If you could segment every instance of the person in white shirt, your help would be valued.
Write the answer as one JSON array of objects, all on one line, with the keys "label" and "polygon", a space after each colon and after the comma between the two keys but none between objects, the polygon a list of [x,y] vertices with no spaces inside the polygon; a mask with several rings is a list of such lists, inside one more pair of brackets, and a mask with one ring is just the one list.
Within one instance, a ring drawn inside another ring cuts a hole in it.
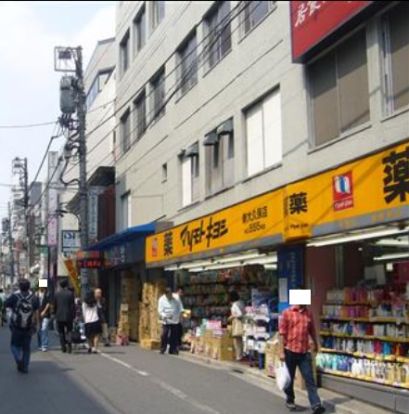
[{"label": "person in white shirt", "polygon": [[231,314],[229,320],[232,324],[232,332],[234,349],[235,349],[236,360],[239,361],[243,358],[243,318],[245,315],[245,308],[244,303],[240,300],[240,296],[236,291],[230,292]]},{"label": "person in white shirt", "polygon": [[98,308],[96,299],[93,291],[89,291],[86,295],[84,302],[82,305],[82,312],[85,325],[85,334],[88,340],[89,347],[88,350],[89,353],[97,353],[98,346],[99,342],[99,338],[102,333],[102,327],[98,312]]},{"label": "person in white shirt", "polygon": [[[183,331],[183,329],[182,318],[181,316],[179,324],[177,326],[177,345],[179,351],[182,345]],[[180,285],[177,289],[176,293],[173,294],[173,297],[180,302],[181,310],[181,314],[185,313],[184,312],[184,308],[182,299],[183,295],[183,289]]]},{"label": "person in white shirt", "polygon": [[169,344],[169,354],[178,354],[177,337],[177,329],[180,322],[182,308],[180,300],[175,299],[170,288],[166,288],[165,294],[160,297],[158,304],[158,310],[159,316],[163,325],[163,328],[161,340],[161,354],[165,353]]}]

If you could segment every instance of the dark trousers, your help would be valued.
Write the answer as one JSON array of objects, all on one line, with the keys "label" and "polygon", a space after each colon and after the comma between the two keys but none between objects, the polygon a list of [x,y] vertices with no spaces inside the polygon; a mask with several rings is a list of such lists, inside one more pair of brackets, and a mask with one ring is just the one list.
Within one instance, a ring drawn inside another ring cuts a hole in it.
[{"label": "dark trousers", "polygon": [[183,331],[183,327],[182,323],[178,323],[180,324],[176,325],[177,335],[177,346],[179,349],[182,345]]},{"label": "dark trousers", "polygon": [[178,332],[178,325],[176,324],[164,324],[163,327],[161,341],[161,352],[165,354],[168,344],[169,346],[169,353],[173,354],[177,352],[177,348],[178,338],[177,334]]},{"label": "dark trousers", "polygon": [[73,321],[67,322],[60,322],[59,320],[58,325],[58,329],[60,340],[61,347],[63,351],[65,351],[67,346],[67,343],[71,348],[72,340]]},{"label": "dark trousers", "polygon": [[297,366],[298,367],[305,382],[308,394],[310,404],[313,409],[321,405],[321,401],[318,395],[313,373],[311,354],[309,353],[295,353],[285,349],[285,360],[291,379],[290,385],[284,390],[287,397],[287,403],[294,403],[295,399],[294,390],[294,379]]},{"label": "dark trousers", "polygon": [[12,329],[11,338],[11,350],[14,357],[16,363],[22,363],[23,369],[27,371],[29,366],[31,350],[31,341],[32,335],[30,331],[24,331],[16,329]]}]

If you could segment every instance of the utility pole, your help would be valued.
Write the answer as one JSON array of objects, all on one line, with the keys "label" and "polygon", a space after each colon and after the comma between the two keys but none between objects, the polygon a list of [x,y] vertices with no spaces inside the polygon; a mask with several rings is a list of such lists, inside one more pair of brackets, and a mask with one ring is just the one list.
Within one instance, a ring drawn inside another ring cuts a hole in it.
[{"label": "utility pole", "polygon": [[[88,197],[87,174],[87,152],[85,132],[86,130],[86,97],[84,88],[82,47],[73,48],[69,47],[55,47],[55,71],[68,72],[73,72],[75,76],[64,75],[61,80],[60,89],[60,104],[63,115],[60,121],[62,126],[68,129],[69,132],[75,131],[75,135],[79,136],[74,140],[72,136],[68,141],[66,146],[69,152],[73,148],[78,148],[79,166],[79,225],[81,250],[84,250],[88,245]],[[81,294],[83,298],[88,289],[88,273],[87,269],[81,269]],[[76,120],[71,119],[75,111],[76,113]]]},{"label": "utility pole", "polygon": [[23,174],[24,196],[23,200],[24,206],[25,229],[26,237],[26,254],[27,272],[29,275],[31,264],[30,258],[31,250],[31,239],[32,235],[29,230],[29,211],[28,209],[29,205],[28,182],[28,171],[27,158],[24,158],[23,167]]},{"label": "utility pole", "polygon": [[[76,82],[77,100],[77,112],[78,122],[79,144],[79,184],[80,206],[80,228],[81,250],[82,250],[88,246],[88,199],[87,176],[87,160],[86,135],[85,137],[86,121],[86,98],[84,89],[83,74],[82,47],[77,48],[76,70],[77,84]],[[88,289],[88,273],[87,269],[81,269],[81,292],[83,296]]]},{"label": "utility pole", "polygon": [[15,274],[14,253],[13,247],[12,228],[11,229],[12,218],[11,205],[9,201],[8,206],[8,216],[9,214],[8,221],[9,221],[8,226],[8,234],[9,254],[10,272],[11,276],[11,284],[13,285],[15,282]]}]

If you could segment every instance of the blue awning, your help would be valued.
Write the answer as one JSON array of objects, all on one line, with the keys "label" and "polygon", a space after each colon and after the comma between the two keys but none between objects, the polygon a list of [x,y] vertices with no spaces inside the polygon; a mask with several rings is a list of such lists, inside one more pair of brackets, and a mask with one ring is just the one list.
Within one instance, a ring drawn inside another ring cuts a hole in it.
[{"label": "blue awning", "polygon": [[105,238],[83,250],[88,251],[93,251],[97,250],[99,251],[108,249],[112,247],[121,245],[134,240],[143,238],[155,232],[155,223],[150,223],[148,224],[131,227],[127,229],[115,234]]}]

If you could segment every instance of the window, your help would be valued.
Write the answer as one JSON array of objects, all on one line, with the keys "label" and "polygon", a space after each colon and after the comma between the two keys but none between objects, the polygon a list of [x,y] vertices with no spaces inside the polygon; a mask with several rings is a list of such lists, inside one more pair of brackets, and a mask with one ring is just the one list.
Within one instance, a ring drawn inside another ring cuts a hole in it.
[{"label": "window", "polygon": [[360,31],[344,42],[333,51],[322,57],[308,67],[313,124],[316,147],[339,137],[342,133],[369,121],[369,98],[365,31]]},{"label": "window", "polygon": [[197,46],[196,33],[193,33],[178,49],[177,54],[178,52],[179,68],[178,66],[179,78],[179,92],[181,96],[188,92],[197,82],[197,73],[198,69],[197,60]]},{"label": "window", "polygon": [[273,8],[275,1],[243,1],[241,5],[242,9],[241,14],[241,29],[243,36],[247,35],[248,33],[262,21]]},{"label": "window", "polygon": [[234,184],[234,142],[233,119],[229,119],[214,130],[207,134],[204,143],[206,147],[205,153],[206,155],[206,194],[211,195]]},{"label": "window", "polygon": [[99,76],[97,76],[91,86],[87,94],[86,101],[86,106],[88,110],[98,95],[100,91],[100,89]]},{"label": "window", "polygon": [[153,119],[158,119],[165,114],[165,70],[164,68],[159,72],[155,76],[150,82],[152,93],[152,107]]},{"label": "window", "polygon": [[247,168],[248,176],[251,176],[279,163],[282,159],[282,137],[281,114],[281,103],[280,90],[278,89],[267,96],[260,102],[248,109],[245,114],[246,121],[247,151]]},{"label": "window", "polygon": [[152,1],[150,2],[151,6],[151,25],[152,31],[158,26],[163,19],[165,15],[165,1]]},{"label": "window", "polygon": [[386,113],[388,114],[405,107],[409,105],[409,11],[409,7],[408,3],[402,2],[384,16],[382,29],[383,41],[384,77],[384,86],[386,101]]},{"label": "window", "polygon": [[135,123],[134,123],[136,131],[136,139],[139,140],[146,131],[146,98],[145,91],[142,91],[134,102],[134,119]]},{"label": "window", "polygon": [[130,113],[129,108],[121,118],[120,120],[121,138],[121,150],[122,154],[126,153],[130,148],[130,141],[131,143],[130,134]]},{"label": "window", "polygon": [[182,203],[183,207],[187,206],[191,204],[199,199],[199,150],[198,143],[195,143],[186,150],[182,152],[181,157],[180,155],[182,174]]},{"label": "window", "polygon": [[120,214],[120,230],[124,230],[132,226],[131,214],[132,210],[131,209],[131,199],[130,192],[127,193],[121,196],[121,200],[120,201],[121,205]]},{"label": "window", "polygon": [[229,18],[230,8],[230,1],[222,1],[216,2],[216,6],[207,17],[205,20],[205,28],[206,44],[205,48],[206,64],[206,69],[209,70],[217,64],[231,49],[231,30]]},{"label": "window", "polygon": [[124,74],[127,70],[129,66],[129,29],[120,43],[120,61],[121,73]]},{"label": "window", "polygon": [[167,163],[166,163],[162,165],[162,182],[166,182],[167,180],[168,172]]},{"label": "window", "polygon": [[146,42],[146,19],[145,6],[143,6],[134,21],[135,46],[135,55],[143,48]]}]

